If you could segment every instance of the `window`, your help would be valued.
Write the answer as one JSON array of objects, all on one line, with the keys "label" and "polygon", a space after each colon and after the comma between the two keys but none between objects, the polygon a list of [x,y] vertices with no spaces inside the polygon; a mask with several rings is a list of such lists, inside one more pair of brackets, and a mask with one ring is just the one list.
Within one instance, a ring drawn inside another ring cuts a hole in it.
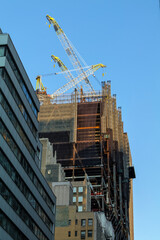
[{"label": "window", "polygon": [[20,136],[23,142],[31,155],[34,160],[35,157],[35,153],[34,149],[31,144],[28,138],[22,128],[18,120],[10,106],[7,101],[3,94],[0,91],[1,97],[1,103],[3,108],[7,114],[9,118],[16,130]]},{"label": "window", "polygon": [[[0,194],[9,204],[12,208],[19,216],[31,230],[37,237],[39,239],[41,239],[47,240],[47,239],[36,224],[28,213],[23,207],[20,203],[15,197],[12,193],[6,186],[2,180],[0,180]],[[43,238],[41,238],[35,230],[36,229],[37,229],[42,237]]]},{"label": "window", "polygon": [[77,236],[77,231],[75,231],[75,236]]},{"label": "window", "polygon": [[82,212],[83,209],[82,206],[78,206],[78,212]]},{"label": "window", "polygon": [[81,239],[85,239],[86,231],[81,231]]},{"label": "window", "polygon": [[79,193],[83,192],[83,187],[78,187],[78,191]]},{"label": "window", "polygon": [[7,143],[14,154],[19,161],[21,165],[29,176],[32,181],[36,187],[38,191],[39,191],[43,198],[46,202],[49,207],[52,211],[53,212],[55,212],[55,208],[54,205],[50,199],[42,186],[38,180],[32,169],[28,163],[24,156],[17,145],[14,141],[13,139],[6,128],[4,124],[0,120],[0,132],[2,135],[2,136]]},{"label": "window", "polygon": [[4,46],[0,46],[0,57],[3,57],[5,54],[5,47]]},{"label": "window", "polygon": [[75,225],[79,224],[78,223],[78,219],[75,219]]},{"label": "window", "polygon": [[68,220],[68,225],[71,225],[71,220]]},{"label": "window", "polygon": [[71,231],[68,231],[68,237],[71,237]]},{"label": "window", "polygon": [[28,238],[24,236],[24,235],[15,225],[0,209],[0,225],[13,239],[17,239],[17,240],[19,239],[28,240]]},{"label": "window", "polygon": [[77,189],[76,187],[73,187],[73,193],[76,193]]},{"label": "window", "polygon": [[[36,211],[41,218],[49,229],[51,229],[52,225],[51,221],[49,219],[38,203],[33,195],[30,191],[29,189],[18,173],[10,162],[0,148],[0,164],[5,170],[12,179],[23,194],[31,205]],[[0,131],[1,129],[1,121],[0,123]],[[8,200],[11,201],[11,200],[12,199]]]},{"label": "window", "polygon": [[81,219],[81,226],[86,226],[86,220],[85,219]]},{"label": "window", "polygon": [[88,226],[92,226],[93,224],[93,219],[88,219]]},{"label": "window", "polygon": [[92,230],[88,230],[88,237],[92,237]]},{"label": "window", "polygon": [[9,49],[7,47],[6,52],[6,56],[9,63],[19,83],[29,103],[33,112],[37,118],[38,112],[35,105],[32,100],[31,97],[31,96],[27,88],[26,89],[26,85],[23,79],[19,70],[16,65],[14,60],[11,54],[10,53]]},{"label": "window", "polygon": [[83,202],[83,197],[81,196],[79,197],[78,198],[78,202]]},{"label": "window", "polygon": [[0,68],[0,74],[5,82],[14,99],[17,104],[17,105],[19,108],[25,120],[30,128],[32,133],[33,133],[34,137],[38,136],[37,135],[37,132],[35,127],[31,119],[20,98],[18,93],[13,84],[8,74],[4,68]]},{"label": "window", "polygon": [[76,202],[76,197],[73,197],[73,202]]}]

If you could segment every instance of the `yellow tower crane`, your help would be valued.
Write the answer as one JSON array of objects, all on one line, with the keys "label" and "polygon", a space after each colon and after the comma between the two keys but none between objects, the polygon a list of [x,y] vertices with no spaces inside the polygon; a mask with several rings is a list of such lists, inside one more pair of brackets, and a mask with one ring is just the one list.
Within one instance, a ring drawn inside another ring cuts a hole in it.
[{"label": "yellow tower crane", "polygon": [[83,80],[84,80],[83,84],[83,88],[85,85],[89,91],[93,93],[95,92],[88,78],[87,77],[83,67],[82,66],[79,60],[77,55],[79,55],[79,57],[84,64],[87,65],[77,51],[73,46],[69,40],[64,32],[56,21],[55,19],[48,15],[46,17],[50,24],[52,24],[57,35],[65,51],[78,75],[82,75],[84,76]]}]

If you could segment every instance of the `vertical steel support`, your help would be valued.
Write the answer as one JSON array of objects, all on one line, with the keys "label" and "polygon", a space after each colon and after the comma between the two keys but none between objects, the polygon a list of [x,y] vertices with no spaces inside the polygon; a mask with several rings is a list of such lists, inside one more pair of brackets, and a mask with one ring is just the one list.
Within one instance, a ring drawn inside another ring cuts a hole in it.
[{"label": "vertical steel support", "polygon": [[122,221],[123,216],[122,205],[122,182],[121,175],[119,175],[119,190],[120,204],[120,218]]},{"label": "vertical steel support", "polygon": [[75,98],[74,105],[75,103],[74,114],[74,137],[73,142],[74,140],[73,145],[73,167],[72,176],[74,182],[75,170],[75,157],[76,149],[77,135],[77,90],[75,87]]},{"label": "vertical steel support", "polygon": [[115,156],[115,151],[113,151],[113,178],[114,184],[113,182],[114,190],[114,205],[115,215],[117,212],[117,198],[116,183],[116,171]]},{"label": "vertical steel support", "polygon": [[110,201],[106,201],[110,203],[111,203],[110,199],[111,201],[110,196],[110,166],[109,159],[110,161],[109,147],[109,141],[107,138],[107,173],[108,187],[108,194],[107,192],[108,196],[108,200]]},{"label": "vertical steel support", "polygon": [[126,228],[127,234],[129,231],[129,224],[128,217],[128,213],[127,200],[125,200],[125,214],[126,224]]}]

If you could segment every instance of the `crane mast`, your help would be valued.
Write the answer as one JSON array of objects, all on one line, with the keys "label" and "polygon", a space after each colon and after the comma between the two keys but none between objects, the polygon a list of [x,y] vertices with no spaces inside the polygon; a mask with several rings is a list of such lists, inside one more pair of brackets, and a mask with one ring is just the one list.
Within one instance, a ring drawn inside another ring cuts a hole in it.
[{"label": "crane mast", "polygon": [[73,66],[76,70],[78,74],[83,74],[84,76],[85,83],[91,92],[95,92],[90,82],[85,74],[86,74],[77,56],[71,43],[64,32],[60,27],[58,23],[57,23],[55,19],[48,15],[46,17],[50,24],[53,24],[53,26],[58,37],[62,45],[70,60]]},{"label": "crane mast", "polygon": [[37,82],[36,80],[36,91],[38,91],[43,94],[46,94],[46,89],[43,85],[42,80],[40,75],[39,74],[36,78]]}]

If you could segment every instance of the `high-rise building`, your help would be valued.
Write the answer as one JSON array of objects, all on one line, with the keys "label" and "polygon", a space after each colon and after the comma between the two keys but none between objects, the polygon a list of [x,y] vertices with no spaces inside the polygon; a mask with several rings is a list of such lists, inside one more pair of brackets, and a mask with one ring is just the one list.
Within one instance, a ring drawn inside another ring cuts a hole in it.
[{"label": "high-rise building", "polygon": [[[107,221],[111,222],[114,229],[115,240],[134,240],[133,221],[133,217],[132,180],[135,176],[134,168],[132,162],[128,138],[123,129],[122,112],[120,106],[117,110],[116,101],[116,95],[111,96],[111,84],[109,80],[108,82],[102,82],[102,90],[93,94],[85,92],[79,92],[75,90],[75,93],[61,95],[51,99],[50,96],[38,92],[37,94],[41,102],[40,110],[39,114],[40,130],[39,134],[41,138],[48,138],[53,147],[53,155],[56,151],[57,163],[61,164],[65,172],[65,179],[78,185],[82,183],[86,179],[90,185],[91,193],[91,211],[104,213]],[[85,198],[83,194],[76,192],[73,196],[76,204],[84,211],[83,202],[78,202],[78,196],[80,201]]]},{"label": "high-rise building", "polygon": [[39,102],[29,79],[18,55],[10,37],[8,34],[4,34],[0,30],[0,239],[7,240],[15,239],[16,240],[54,240],[55,206],[55,196],[49,187],[45,179],[40,171],[42,146],[38,138],[38,122],[37,117],[39,109]]}]

